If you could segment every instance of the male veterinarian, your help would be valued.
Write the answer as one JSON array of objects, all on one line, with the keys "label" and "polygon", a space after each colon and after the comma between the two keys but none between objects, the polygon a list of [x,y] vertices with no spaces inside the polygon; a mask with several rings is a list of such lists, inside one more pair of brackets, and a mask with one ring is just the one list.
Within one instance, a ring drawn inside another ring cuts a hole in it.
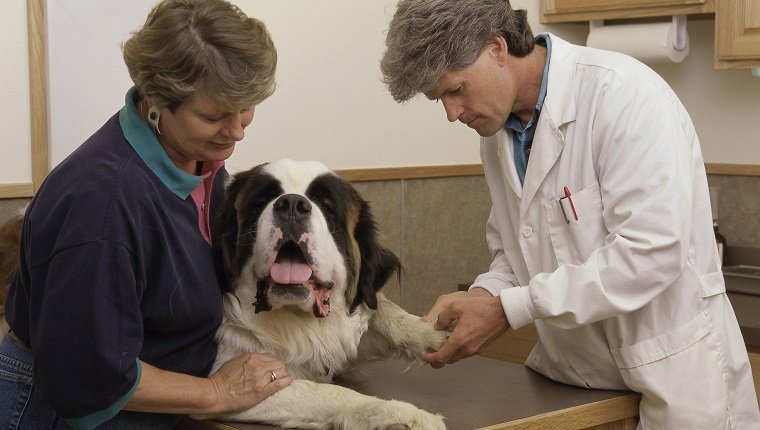
[{"label": "male veterinarian", "polygon": [[481,156],[493,204],[487,227],[487,240],[493,259],[489,271],[477,277],[468,292],[441,296],[427,315],[442,329],[459,320],[445,346],[426,357],[435,368],[452,363],[477,352],[507,329],[535,323],[540,338],[525,364],[552,379],[574,385],[603,389],[629,389],[642,393],[639,429],[760,429],[760,419],[746,349],[732,308],[726,295],[715,244],[705,170],[694,126],[676,95],[657,74],[631,57],[572,45],[551,34],[532,35],[524,10],[513,10],[506,0],[401,0],[388,30],[386,51],[380,65],[393,99],[404,102],[419,93],[442,104],[450,121],[460,121],[481,135]]}]

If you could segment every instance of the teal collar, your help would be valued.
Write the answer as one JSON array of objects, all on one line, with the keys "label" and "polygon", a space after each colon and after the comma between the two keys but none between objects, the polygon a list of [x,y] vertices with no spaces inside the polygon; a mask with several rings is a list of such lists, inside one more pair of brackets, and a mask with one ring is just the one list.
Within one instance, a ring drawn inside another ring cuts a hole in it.
[{"label": "teal collar", "polygon": [[140,157],[157,177],[177,196],[182,199],[186,199],[201,182],[202,178],[190,174],[178,168],[170,159],[148,125],[140,115],[136,103],[139,96],[136,87],[132,87],[127,93],[124,106],[119,113],[119,121],[125,137],[128,142]]}]

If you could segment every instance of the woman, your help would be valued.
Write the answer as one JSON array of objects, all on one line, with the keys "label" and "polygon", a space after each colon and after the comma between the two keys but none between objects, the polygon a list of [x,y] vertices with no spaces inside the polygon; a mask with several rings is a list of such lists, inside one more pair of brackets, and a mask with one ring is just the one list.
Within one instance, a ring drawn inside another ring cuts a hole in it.
[{"label": "woman", "polygon": [[223,165],[253,119],[255,105],[273,93],[276,51],[264,25],[223,0],[164,0],[152,10],[145,24],[123,46],[124,58],[135,86],[127,93],[125,106],[51,173],[31,203],[25,217],[19,269],[8,296],[6,312],[11,331],[0,348],[0,422],[33,429],[172,428],[180,415],[241,410],[253,405],[292,382],[283,364],[270,355],[248,354],[230,361],[217,372],[207,377],[216,355],[215,332],[222,319],[222,289],[217,278],[211,251],[211,219],[221,197],[226,173]]}]

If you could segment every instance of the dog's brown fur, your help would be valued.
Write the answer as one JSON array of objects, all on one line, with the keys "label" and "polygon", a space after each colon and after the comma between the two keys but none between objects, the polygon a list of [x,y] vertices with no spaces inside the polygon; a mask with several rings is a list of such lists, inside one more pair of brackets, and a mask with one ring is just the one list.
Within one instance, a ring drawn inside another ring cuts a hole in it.
[{"label": "dog's brown fur", "polygon": [[21,231],[23,223],[23,216],[17,215],[12,218],[0,227],[0,326],[3,333],[7,331],[7,326],[5,322],[5,300],[9,287],[18,267],[20,247]]}]

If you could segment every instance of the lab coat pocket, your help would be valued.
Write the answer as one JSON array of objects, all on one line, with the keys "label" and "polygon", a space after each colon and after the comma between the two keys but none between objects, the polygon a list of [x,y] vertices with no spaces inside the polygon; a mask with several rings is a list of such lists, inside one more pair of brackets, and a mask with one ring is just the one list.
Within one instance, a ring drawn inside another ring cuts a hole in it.
[{"label": "lab coat pocket", "polygon": [[[713,332],[711,317],[707,312],[702,312],[690,322],[667,333],[632,345],[628,345],[611,351],[615,361],[627,386],[643,394],[641,406],[641,422],[644,428],[675,428],[714,429],[725,428],[728,388],[722,375],[726,372],[725,355],[721,341]],[[695,378],[694,374],[701,374],[703,378]]]},{"label": "lab coat pocket", "polygon": [[602,246],[608,233],[602,217],[602,206],[598,184],[595,182],[581,190],[573,191],[570,198],[564,198],[564,195],[559,195],[544,203],[544,208],[548,225],[549,233],[558,265],[567,264],[579,264],[585,261],[594,250]]}]

